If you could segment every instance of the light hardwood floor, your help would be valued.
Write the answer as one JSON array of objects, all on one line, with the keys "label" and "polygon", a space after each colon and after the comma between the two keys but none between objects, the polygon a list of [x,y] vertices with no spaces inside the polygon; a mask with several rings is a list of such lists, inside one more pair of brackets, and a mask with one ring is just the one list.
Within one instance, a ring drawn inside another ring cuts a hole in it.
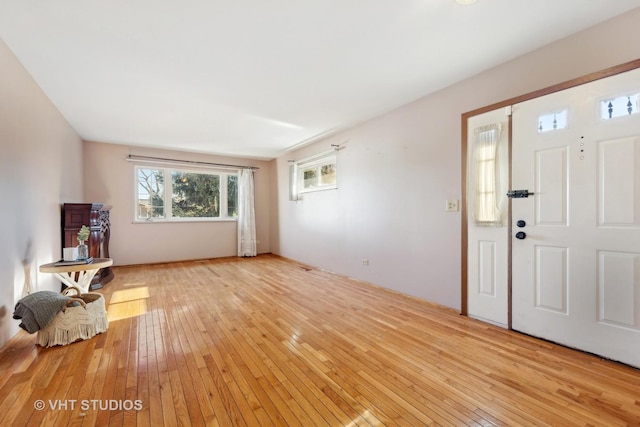
[{"label": "light hardwood floor", "polygon": [[[250,259],[233,258],[143,266],[115,268],[115,279],[102,290],[108,304],[110,327],[106,333],[64,347],[42,348],[35,345],[35,336],[22,331],[0,350],[0,426],[74,425],[155,426],[203,425],[264,426],[349,426],[496,425],[607,426],[640,425],[640,371],[464,317],[451,310],[270,255]],[[44,404],[42,411],[34,408],[40,399]],[[140,410],[123,410],[135,404]]]}]

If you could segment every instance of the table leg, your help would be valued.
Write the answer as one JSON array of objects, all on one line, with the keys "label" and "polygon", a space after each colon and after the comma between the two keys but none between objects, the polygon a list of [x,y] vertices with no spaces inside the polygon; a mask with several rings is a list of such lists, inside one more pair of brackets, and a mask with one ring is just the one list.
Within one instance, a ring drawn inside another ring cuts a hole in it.
[{"label": "table leg", "polygon": [[[70,287],[77,287],[84,293],[88,292],[92,280],[95,275],[99,269],[85,270],[87,271],[71,272],[55,273],[53,274],[66,285]],[[76,282],[75,277],[78,273],[78,279]]]}]

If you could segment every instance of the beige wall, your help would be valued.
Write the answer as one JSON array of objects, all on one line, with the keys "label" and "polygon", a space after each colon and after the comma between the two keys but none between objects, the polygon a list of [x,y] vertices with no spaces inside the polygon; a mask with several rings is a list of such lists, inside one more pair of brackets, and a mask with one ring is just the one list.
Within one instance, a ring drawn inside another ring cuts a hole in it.
[{"label": "beige wall", "polygon": [[82,142],[28,74],[4,43],[0,40],[0,177],[0,293],[0,346],[18,330],[18,321],[12,319],[14,305],[21,297],[26,278],[30,277],[32,288],[39,290],[60,290],[60,283],[49,274],[38,273],[37,266],[61,258],[60,205],[63,201],[80,201],[82,197]]},{"label": "beige wall", "polygon": [[[639,8],[624,15],[514,60],[344,132],[277,159],[276,183],[278,198],[277,216],[274,214],[272,251],[281,255],[459,309],[461,294],[461,214],[444,211],[446,199],[461,199],[461,115],[466,112],[609,67],[640,58],[640,38],[636,35],[640,14]],[[306,194],[301,202],[288,202],[288,160],[300,158],[329,149],[331,144],[341,144],[338,156],[339,190]],[[369,259],[369,266],[363,266],[361,259]]]},{"label": "beige wall", "polygon": [[119,145],[91,142],[85,142],[85,200],[113,206],[110,214],[111,230],[110,255],[114,260],[114,265],[124,265],[232,256],[237,255],[237,225],[236,221],[159,223],[134,223],[134,163],[127,161],[126,157],[130,154],[176,159],[259,167],[254,176],[255,185],[256,223],[259,253],[270,252],[270,200],[271,164],[268,162],[171,151],[137,148]]}]

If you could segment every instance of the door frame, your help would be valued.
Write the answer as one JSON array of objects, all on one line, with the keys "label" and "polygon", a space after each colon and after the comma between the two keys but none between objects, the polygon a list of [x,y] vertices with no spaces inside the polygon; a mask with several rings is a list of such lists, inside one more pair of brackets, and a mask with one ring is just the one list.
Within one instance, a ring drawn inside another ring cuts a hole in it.
[{"label": "door frame", "polygon": [[[541,89],[467,112],[461,115],[461,314],[468,317],[468,243],[467,176],[468,121],[471,117],[495,110],[509,107],[515,104],[588,83],[625,72],[640,68],[640,58],[628,62]],[[508,288],[508,329],[512,329],[512,307],[511,294],[512,290],[511,251],[511,239],[508,241],[508,258],[507,262]],[[509,171],[511,170],[511,154],[512,136],[511,115],[508,117],[508,134],[509,156],[508,163]],[[511,216],[511,205],[509,201],[508,212],[508,225],[509,235],[512,231]],[[509,172],[509,188],[511,188],[511,173]]]}]

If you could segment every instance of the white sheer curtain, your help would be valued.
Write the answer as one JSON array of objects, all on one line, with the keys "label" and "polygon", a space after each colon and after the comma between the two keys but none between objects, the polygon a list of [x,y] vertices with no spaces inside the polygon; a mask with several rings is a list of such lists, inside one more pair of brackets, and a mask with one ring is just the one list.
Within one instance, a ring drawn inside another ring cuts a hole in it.
[{"label": "white sheer curtain", "polygon": [[498,153],[498,144],[501,134],[501,124],[493,124],[475,129],[475,138],[471,161],[471,172],[469,185],[471,210],[474,222],[478,225],[484,225],[501,226],[500,197],[500,175]]},{"label": "white sheer curtain", "polygon": [[255,220],[254,195],[254,187],[253,170],[249,169],[242,169],[239,174],[238,183],[238,217],[237,221],[238,229],[238,257],[251,257],[257,255],[256,233]]}]

